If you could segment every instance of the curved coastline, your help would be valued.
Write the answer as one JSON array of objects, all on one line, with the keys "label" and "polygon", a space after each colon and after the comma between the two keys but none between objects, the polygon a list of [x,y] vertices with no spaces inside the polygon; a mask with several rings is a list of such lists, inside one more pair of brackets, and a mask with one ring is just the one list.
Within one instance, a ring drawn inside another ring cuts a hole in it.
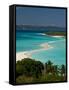
[{"label": "curved coastline", "polygon": [[[31,58],[31,55],[34,53],[36,53],[40,51],[48,50],[54,48],[51,44],[50,46],[50,43],[54,43],[57,42],[57,41],[48,41],[50,42],[43,43],[39,45],[40,47],[40,49],[31,50],[29,51],[17,52],[16,55],[16,61],[26,58]],[[54,36],[54,38],[57,37],[55,38],[59,38],[59,36]],[[59,41],[63,41],[62,40],[58,40],[59,43]],[[61,35],[60,39],[62,37]],[[52,37],[53,37],[53,36],[52,35]]]},{"label": "curved coastline", "polygon": [[33,50],[21,52],[16,53],[16,61],[26,58],[31,58],[31,55],[34,53],[41,51],[47,50],[53,48],[52,46],[47,43],[43,43],[39,45],[41,46],[40,47],[42,48]]}]

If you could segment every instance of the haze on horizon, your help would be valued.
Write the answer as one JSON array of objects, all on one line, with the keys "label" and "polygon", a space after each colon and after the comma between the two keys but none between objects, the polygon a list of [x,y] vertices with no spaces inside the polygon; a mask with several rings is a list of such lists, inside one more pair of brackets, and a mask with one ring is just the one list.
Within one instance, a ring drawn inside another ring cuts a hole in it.
[{"label": "haze on horizon", "polygon": [[53,8],[41,8],[27,7],[16,7],[16,25],[24,25],[22,24],[27,25],[37,25],[41,26],[39,25],[43,26],[41,25],[46,26],[53,26],[62,27],[66,27],[66,9],[61,9],[57,8],[59,9]]}]

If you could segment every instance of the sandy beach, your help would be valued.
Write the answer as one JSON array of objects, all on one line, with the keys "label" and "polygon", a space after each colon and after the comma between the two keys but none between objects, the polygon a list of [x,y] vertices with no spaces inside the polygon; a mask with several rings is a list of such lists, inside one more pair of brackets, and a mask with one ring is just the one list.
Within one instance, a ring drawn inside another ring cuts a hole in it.
[{"label": "sandy beach", "polygon": [[53,37],[58,38],[63,37],[65,36],[50,36]]},{"label": "sandy beach", "polygon": [[40,44],[40,47],[42,48],[29,51],[21,52],[16,53],[16,61],[26,58],[31,58],[31,56],[32,54],[40,51],[47,50],[53,48],[52,46],[47,43],[42,43],[44,44]]},{"label": "sandy beach", "polygon": [[[27,51],[20,52],[16,53],[16,61],[26,58],[31,58],[31,55],[34,53],[41,51],[47,50],[53,48],[50,44],[49,46],[49,43],[54,43],[56,41],[51,41],[47,43],[43,43],[38,46],[42,47],[39,49],[38,49]],[[53,37],[58,38],[63,37],[65,36],[50,36]],[[61,40],[60,39],[60,41],[61,41]]]}]

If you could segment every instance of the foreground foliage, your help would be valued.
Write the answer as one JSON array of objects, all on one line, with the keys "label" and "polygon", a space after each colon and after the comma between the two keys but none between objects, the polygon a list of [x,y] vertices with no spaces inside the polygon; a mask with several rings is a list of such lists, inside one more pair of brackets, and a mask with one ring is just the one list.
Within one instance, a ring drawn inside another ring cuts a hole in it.
[{"label": "foreground foliage", "polygon": [[61,81],[65,81],[66,79],[66,69],[65,65],[57,66],[59,65],[53,65],[53,64],[50,60],[44,64],[39,61],[35,61],[35,60],[28,58],[24,58],[26,59],[23,59],[20,61],[21,60],[17,61],[16,66],[16,83],[31,83],[46,82],[50,82]]}]

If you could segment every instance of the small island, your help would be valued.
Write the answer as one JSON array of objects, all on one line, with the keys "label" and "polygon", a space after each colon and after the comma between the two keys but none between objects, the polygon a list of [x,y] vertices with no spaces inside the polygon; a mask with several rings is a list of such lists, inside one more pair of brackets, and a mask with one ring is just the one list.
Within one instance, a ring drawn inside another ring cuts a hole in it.
[{"label": "small island", "polygon": [[66,32],[61,32],[63,31],[59,32],[58,31],[54,32],[48,32],[44,33],[47,35],[54,36],[66,36]]}]

